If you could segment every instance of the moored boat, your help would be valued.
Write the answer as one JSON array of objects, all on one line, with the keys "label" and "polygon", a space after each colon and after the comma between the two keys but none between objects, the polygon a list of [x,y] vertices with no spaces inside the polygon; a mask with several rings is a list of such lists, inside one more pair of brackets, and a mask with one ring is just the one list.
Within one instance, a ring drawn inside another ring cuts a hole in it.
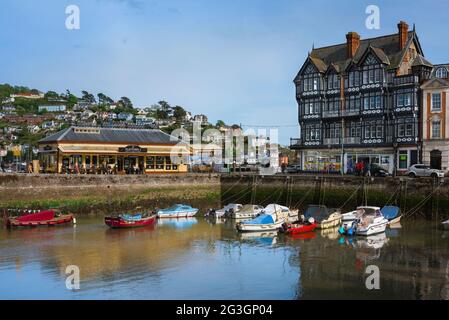
[{"label": "moored boat", "polygon": [[128,214],[122,214],[115,217],[108,216],[110,217],[105,217],[105,222],[109,227],[114,228],[128,228],[143,227],[152,225],[156,222],[157,214],[138,214],[134,215]]},{"label": "moored boat", "polygon": [[320,205],[309,205],[305,213],[305,219],[313,218],[317,224],[317,229],[325,229],[332,228],[336,227],[340,225],[342,220],[342,215],[339,210],[327,208],[326,206]]},{"label": "moored boat", "polygon": [[282,225],[286,221],[282,218],[279,218],[276,213],[263,213],[255,218],[247,221],[243,221],[236,224],[237,230],[243,232],[251,232],[272,231],[277,231]]},{"label": "moored boat", "polygon": [[281,228],[283,223],[287,222],[296,221],[298,218],[298,210],[291,210],[287,207],[276,204],[271,204],[264,208],[264,209],[260,215],[250,220],[240,222],[235,225],[238,231],[246,232],[265,231],[277,231]]},{"label": "moored boat", "polygon": [[283,223],[281,231],[282,231],[287,234],[296,234],[313,232],[317,227],[317,223],[315,222],[313,218],[310,218],[309,221],[304,221],[302,220],[296,221],[292,223]]},{"label": "moored boat", "polygon": [[213,216],[217,218],[222,218],[229,214],[233,213],[231,212],[236,212],[240,210],[243,206],[241,204],[231,203],[218,210],[211,209],[206,215],[207,216]]},{"label": "moored boat", "polygon": [[385,232],[385,230],[388,224],[388,220],[382,215],[381,210],[370,213],[365,213],[360,219],[357,223],[355,227],[355,233],[358,235],[368,236],[369,235]]},{"label": "moored boat", "polygon": [[31,213],[16,217],[7,217],[6,223],[8,227],[25,227],[48,226],[53,226],[66,224],[71,222],[75,223],[74,215],[70,214],[63,214],[58,210],[53,209],[49,210],[39,211],[35,213]]},{"label": "moored boat", "polygon": [[239,210],[230,212],[229,215],[230,218],[239,220],[240,219],[251,219],[261,214],[264,209],[264,207],[258,205],[254,205],[248,204],[249,205],[245,205]]},{"label": "moored boat", "polygon": [[194,208],[189,205],[181,204],[176,204],[171,207],[164,209],[158,211],[157,214],[159,218],[178,218],[193,217],[198,212],[198,208]]}]

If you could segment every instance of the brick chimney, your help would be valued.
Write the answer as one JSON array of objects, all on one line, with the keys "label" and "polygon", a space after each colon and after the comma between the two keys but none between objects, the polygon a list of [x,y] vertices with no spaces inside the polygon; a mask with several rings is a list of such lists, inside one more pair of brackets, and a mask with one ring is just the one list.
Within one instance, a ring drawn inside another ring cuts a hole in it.
[{"label": "brick chimney", "polygon": [[398,26],[399,40],[399,46],[400,50],[403,50],[405,48],[408,38],[408,31],[409,27],[407,23],[403,21],[400,21],[397,26]]},{"label": "brick chimney", "polygon": [[359,47],[360,43],[360,36],[358,33],[354,32],[350,32],[346,35],[347,43],[347,57],[350,59],[354,58],[355,54],[357,51]]}]

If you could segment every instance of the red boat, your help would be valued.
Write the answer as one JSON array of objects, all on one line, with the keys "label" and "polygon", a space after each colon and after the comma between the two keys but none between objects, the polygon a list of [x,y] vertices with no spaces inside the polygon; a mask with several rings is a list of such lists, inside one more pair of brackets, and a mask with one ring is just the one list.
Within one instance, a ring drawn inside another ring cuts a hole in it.
[{"label": "red boat", "polygon": [[297,234],[306,233],[314,231],[317,227],[317,223],[316,222],[309,224],[310,223],[303,224],[305,223],[296,223],[286,224],[284,227],[284,232],[288,234]]},{"label": "red boat", "polygon": [[74,218],[72,214],[62,215],[59,211],[55,210],[47,210],[43,211],[40,211],[36,213],[32,213],[23,215],[18,217],[8,217],[6,223],[8,227],[22,227],[45,226],[52,226],[64,224],[69,223],[74,221]]},{"label": "red boat", "polygon": [[129,228],[142,227],[154,225],[156,221],[157,216],[158,215],[154,214],[147,217],[143,217],[140,219],[127,219],[122,216],[114,217],[105,217],[105,224],[112,228]]}]

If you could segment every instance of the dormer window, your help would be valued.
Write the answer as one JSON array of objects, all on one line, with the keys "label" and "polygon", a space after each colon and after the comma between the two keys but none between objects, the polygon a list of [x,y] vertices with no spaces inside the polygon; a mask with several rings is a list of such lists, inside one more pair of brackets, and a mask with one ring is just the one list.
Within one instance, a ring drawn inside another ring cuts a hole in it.
[{"label": "dormer window", "polygon": [[319,91],[321,87],[320,82],[320,78],[321,79],[319,74],[311,64],[309,64],[305,70],[303,75],[302,78],[303,87],[302,87],[304,92],[313,91]]},{"label": "dormer window", "polygon": [[373,55],[369,55],[365,61],[363,67],[362,66],[363,74],[363,84],[370,84],[379,83],[383,81],[383,70],[381,66]]},{"label": "dormer window", "polygon": [[447,78],[449,77],[448,74],[448,70],[444,67],[440,67],[436,70],[436,74],[435,74],[437,78]]}]

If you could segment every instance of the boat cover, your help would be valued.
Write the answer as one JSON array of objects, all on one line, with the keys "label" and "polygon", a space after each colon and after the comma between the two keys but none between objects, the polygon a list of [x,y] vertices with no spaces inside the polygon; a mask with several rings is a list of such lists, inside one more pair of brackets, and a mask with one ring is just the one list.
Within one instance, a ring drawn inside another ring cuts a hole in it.
[{"label": "boat cover", "polygon": [[400,210],[398,207],[394,206],[386,206],[381,209],[382,216],[383,215],[386,219],[390,220],[395,219],[398,215]]},{"label": "boat cover", "polygon": [[164,214],[166,214],[182,212],[191,211],[197,210],[188,205],[178,204],[175,205],[166,209],[163,209],[158,212]]},{"label": "boat cover", "polygon": [[133,215],[128,214],[124,214],[120,216],[123,220],[130,221],[138,221],[142,220],[142,216],[141,214]]},{"label": "boat cover", "polygon": [[325,206],[314,205],[310,205],[306,210],[304,216],[305,214],[306,219],[313,218],[318,222],[320,223],[322,221],[327,219],[331,213],[329,209]]},{"label": "boat cover", "polygon": [[46,221],[54,218],[55,212],[54,210],[44,210],[46,211],[41,211],[37,213],[27,214],[16,218],[17,221],[24,222],[25,222]]},{"label": "boat cover", "polygon": [[268,214],[263,214],[251,220],[243,222],[243,224],[248,224],[252,225],[257,224],[270,224],[275,223],[275,219],[272,215]]},{"label": "boat cover", "polygon": [[268,214],[269,213],[273,213],[281,211],[289,211],[289,208],[287,207],[276,204],[269,204],[266,208],[265,206],[264,212]]}]

